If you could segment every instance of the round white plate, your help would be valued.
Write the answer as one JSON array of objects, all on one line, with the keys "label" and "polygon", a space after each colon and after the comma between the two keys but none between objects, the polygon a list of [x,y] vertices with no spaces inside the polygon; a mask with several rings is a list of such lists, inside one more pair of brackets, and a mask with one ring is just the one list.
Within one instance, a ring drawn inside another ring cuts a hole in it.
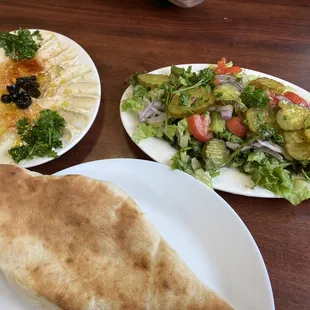
[{"label": "round white plate", "polygon": [[[215,189],[235,194],[247,196],[267,198],[278,198],[275,194],[266,189],[259,187],[252,189],[253,183],[250,178],[250,177],[232,168],[223,168],[219,176],[213,179],[214,187]],[[167,142],[156,138],[151,137],[141,141],[138,145],[140,149],[155,161],[168,165],[170,164],[170,160],[177,151]],[[279,81],[287,87],[292,89],[297,93],[310,102],[310,93],[303,89],[293,84],[273,76],[252,70],[244,69],[247,75],[253,75],[259,77],[267,77]],[[131,138],[138,124],[138,120],[135,114],[130,112],[124,112],[120,109],[121,120],[126,131]],[[192,66],[193,71],[196,72],[209,66],[209,64],[185,64],[176,66],[187,68],[188,66]],[[156,74],[170,74],[170,66],[149,72]],[[125,91],[121,99],[121,103],[132,95],[132,87],[130,86]]]},{"label": "round white plate", "polygon": [[[59,157],[65,153],[75,146],[85,135],[88,131],[92,125],[97,115],[99,109],[101,98],[101,87],[99,75],[95,65],[91,58],[85,50],[77,43],[71,39],[63,35],[58,33],[52,32],[58,38],[60,42],[71,47],[77,54],[78,56],[77,60],[79,64],[87,65],[94,73],[95,80],[98,84],[98,95],[99,93],[98,99],[93,108],[90,114],[90,117],[87,125],[80,133],[73,137],[71,141],[62,148],[56,150]],[[28,168],[40,165],[50,161],[54,160],[54,158],[46,157],[36,158],[32,160],[27,160],[19,165],[23,167]],[[43,31],[48,31],[46,30],[40,30]]]},{"label": "round white plate", "polygon": [[[147,161],[128,159],[112,159],[92,162],[72,167],[57,173],[55,175],[79,174],[93,178],[112,182],[124,190],[135,199],[139,206],[154,224],[162,235],[177,251],[193,271],[202,281],[239,310],[274,310],[273,294],[264,262],[255,242],[247,228],[235,212],[219,195],[190,176],[180,171],[172,171],[165,165]],[[0,275],[0,309],[21,310],[30,310],[34,308],[25,303],[8,285]]]}]

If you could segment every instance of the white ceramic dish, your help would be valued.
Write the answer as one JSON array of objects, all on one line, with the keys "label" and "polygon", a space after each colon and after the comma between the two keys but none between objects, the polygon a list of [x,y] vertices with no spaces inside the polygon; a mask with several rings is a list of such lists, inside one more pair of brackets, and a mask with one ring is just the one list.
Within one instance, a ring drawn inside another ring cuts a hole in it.
[{"label": "white ceramic dish", "polygon": [[[215,189],[240,195],[265,198],[277,198],[277,196],[268,190],[260,187],[256,187],[252,189],[253,184],[250,178],[244,174],[232,168],[223,168],[219,176],[213,179]],[[168,142],[152,137],[141,141],[138,145],[139,148],[155,161],[168,165],[176,151]],[[273,76],[252,70],[244,69],[247,75],[252,75],[271,78],[280,82],[292,89],[310,102],[310,94],[305,90],[293,84]],[[121,120],[126,131],[131,138],[138,123],[137,118],[134,113],[124,112],[120,109]],[[209,66],[208,64],[186,64],[182,65],[177,65],[185,68],[191,65],[194,72],[201,70]],[[170,67],[165,67],[151,72],[149,73],[160,74],[170,74]],[[121,103],[126,99],[132,95],[132,87],[128,87],[121,98]]]},{"label": "white ceramic dish", "polygon": [[[93,178],[112,182],[130,194],[168,242],[172,245],[200,279],[234,306],[237,310],[274,310],[273,296],[269,278],[262,256],[252,236],[242,221],[229,205],[217,194],[200,182],[188,175],[180,171],[172,171],[167,166],[152,162],[132,159],[111,159],[91,162],[75,166],[59,172],[54,175],[79,174]],[[35,309],[18,296],[2,277],[0,272],[0,309],[21,310],[30,310]]]},{"label": "white ceramic dish", "polygon": [[[76,53],[78,57],[77,60],[78,64],[87,65],[93,72],[94,79],[98,85],[98,89],[97,93],[99,94],[98,98],[92,109],[87,126],[78,134],[74,136],[72,140],[61,149],[56,150],[59,157],[65,153],[75,146],[85,135],[88,131],[92,125],[97,115],[99,109],[101,98],[101,87],[99,75],[95,65],[91,58],[85,50],[77,43],[71,39],[63,35],[58,33],[52,32],[58,38],[60,42],[71,47]],[[54,159],[49,157],[43,157],[41,158],[36,158],[32,160],[23,161],[20,165],[21,166],[28,168],[40,165],[50,161]]]}]

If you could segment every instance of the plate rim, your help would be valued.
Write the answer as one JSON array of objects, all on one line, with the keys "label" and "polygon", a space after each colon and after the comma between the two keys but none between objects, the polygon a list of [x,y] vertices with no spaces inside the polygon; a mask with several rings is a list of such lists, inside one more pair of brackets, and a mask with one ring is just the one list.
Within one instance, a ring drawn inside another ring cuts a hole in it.
[{"label": "plate rim", "polygon": [[[148,160],[128,158],[113,158],[111,159],[106,159],[96,160],[75,165],[61,170],[54,173],[53,176],[62,176],[71,174],[69,171],[72,169],[77,169],[80,167],[86,168],[85,167],[89,166],[113,163],[119,165],[120,165],[124,162],[129,163],[133,163],[138,165],[142,164],[143,165],[157,166],[161,169],[164,169],[168,172],[178,174],[196,186],[201,188],[201,191],[206,191],[210,195],[217,199],[219,203],[223,205],[235,220],[240,228],[247,236],[253,247],[261,265],[264,278],[264,281],[266,285],[266,294],[268,294],[269,302],[271,306],[271,310],[275,310],[275,303],[272,285],[266,265],[264,259],[260,250],[253,236],[248,228],[236,211],[216,192],[199,181],[190,175],[180,170],[172,170],[166,165],[161,163]],[[73,175],[77,175],[74,172]]]},{"label": "plate rim", "polygon": [[[217,190],[237,195],[248,197],[265,198],[272,199],[276,199],[283,198],[276,195],[272,192],[260,186],[256,186],[256,188],[262,190],[264,193],[258,193],[254,191],[236,190],[227,188],[227,187],[219,185],[214,181],[214,189]],[[263,72],[241,67],[246,73],[249,72],[248,75],[255,75],[267,77],[271,78],[280,82],[289,87],[294,89],[297,93],[302,92],[304,97],[306,94],[306,99],[310,102],[310,92],[301,87],[291,82]],[[142,152],[143,152],[152,159],[157,162],[160,162],[153,154],[150,150],[145,150],[145,148],[139,144],[135,143],[132,137],[129,133],[128,128],[124,123],[124,117],[130,113],[122,111],[121,107],[123,100],[127,98],[126,94],[133,88],[130,84],[124,91],[121,97],[120,102],[119,108],[121,121],[124,128],[127,134],[135,145],[139,147]],[[188,64],[176,64],[176,66],[182,67],[186,68],[190,66],[202,66],[206,68],[216,64],[200,63],[190,63]],[[171,66],[167,66],[147,72],[150,73],[154,73],[158,71],[170,70]],[[231,171],[236,170],[244,176],[248,176],[247,175],[233,168],[227,167],[228,170]],[[151,139],[155,141],[164,141],[155,137],[151,137],[144,140]],[[171,145],[167,142],[166,142],[169,146]],[[216,180],[216,178],[213,179]]]},{"label": "plate rim", "polygon": [[[28,29],[31,31],[40,30],[38,31],[48,32],[53,34],[57,37],[62,39],[66,41],[72,47],[73,45],[76,52],[76,48],[80,49],[80,50],[91,64],[91,68],[93,71],[95,77],[98,84],[98,98],[94,106],[92,114],[87,124],[84,129],[77,137],[73,142],[58,150],[56,150],[58,156],[57,158],[43,157],[34,158],[33,160],[28,160],[23,163],[19,164],[13,163],[15,165],[25,168],[32,168],[41,165],[59,158],[61,156],[66,153],[79,143],[83,139],[90,129],[95,121],[98,114],[101,103],[102,91],[101,86],[101,82],[99,73],[95,63],[85,49],[77,42],[63,34],[54,31],[43,29]],[[11,31],[17,31],[16,29]]]}]

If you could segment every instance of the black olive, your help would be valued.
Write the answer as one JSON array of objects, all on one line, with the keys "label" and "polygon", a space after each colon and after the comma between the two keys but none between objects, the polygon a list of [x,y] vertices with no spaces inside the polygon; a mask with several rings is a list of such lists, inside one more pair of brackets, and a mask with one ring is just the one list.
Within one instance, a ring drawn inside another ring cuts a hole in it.
[{"label": "black olive", "polygon": [[22,77],[20,77],[16,79],[16,84],[20,84],[19,85],[23,84],[26,80],[26,78]]},{"label": "black olive", "polygon": [[37,78],[34,74],[33,76],[29,76],[28,79],[31,81],[36,81],[37,79]]},{"label": "black olive", "polygon": [[1,101],[4,103],[11,103],[12,99],[10,95],[4,94],[1,96]]},{"label": "black olive", "polygon": [[14,92],[10,94],[11,98],[14,103],[17,103],[18,99],[23,96],[27,94],[22,90],[20,89],[16,91],[14,91]]},{"label": "black olive", "polygon": [[32,85],[37,88],[41,87],[39,86],[41,85],[37,82],[32,82]]},{"label": "black olive", "polygon": [[33,83],[31,81],[27,80],[25,80],[21,85],[22,88],[26,91],[28,91],[28,88],[33,87]]},{"label": "black olive", "polygon": [[21,96],[18,100],[17,99],[16,106],[21,109],[25,109],[29,107],[32,103],[32,101],[31,97],[25,94],[26,95]]},{"label": "black olive", "polygon": [[10,94],[18,90],[19,88],[19,86],[15,84],[11,85],[6,87],[6,88],[9,93]]},{"label": "black olive", "polygon": [[27,90],[28,95],[35,98],[39,98],[41,94],[40,90],[37,88],[33,87],[29,87]]}]

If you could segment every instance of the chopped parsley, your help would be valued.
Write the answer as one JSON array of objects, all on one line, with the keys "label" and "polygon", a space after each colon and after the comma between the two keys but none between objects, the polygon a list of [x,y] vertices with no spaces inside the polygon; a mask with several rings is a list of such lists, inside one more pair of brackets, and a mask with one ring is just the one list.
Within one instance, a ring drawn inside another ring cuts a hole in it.
[{"label": "chopped parsley", "polygon": [[27,159],[32,159],[35,157],[50,157],[57,158],[58,156],[55,149],[62,147],[62,130],[65,126],[66,123],[63,117],[55,111],[47,109],[41,111],[39,119],[32,123],[25,117],[20,119],[17,123],[17,130],[22,142],[20,146],[13,147],[8,151],[14,161],[18,163],[22,160]]},{"label": "chopped parsley", "polygon": [[241,99],[242,101],[248,108],[253,107],[267,107],[270,101],[270,99],[265,90],[261,89],[255,89],[255,87],[250,85],[247,85],[241,94]]},{"label": "chopped parsley", "polygon": [[39,41],[40,42],[42,41],[42,37],[39,31],[37,30],[32,33],[27,29],[19,28],[16,34],[7,32],[0,32],[0,48],[3,48],[5,51],[5,55],[11,58],[16,61],[19,61],[25,59],[30,59],[34,58],[36,53],[40,47]]}]

